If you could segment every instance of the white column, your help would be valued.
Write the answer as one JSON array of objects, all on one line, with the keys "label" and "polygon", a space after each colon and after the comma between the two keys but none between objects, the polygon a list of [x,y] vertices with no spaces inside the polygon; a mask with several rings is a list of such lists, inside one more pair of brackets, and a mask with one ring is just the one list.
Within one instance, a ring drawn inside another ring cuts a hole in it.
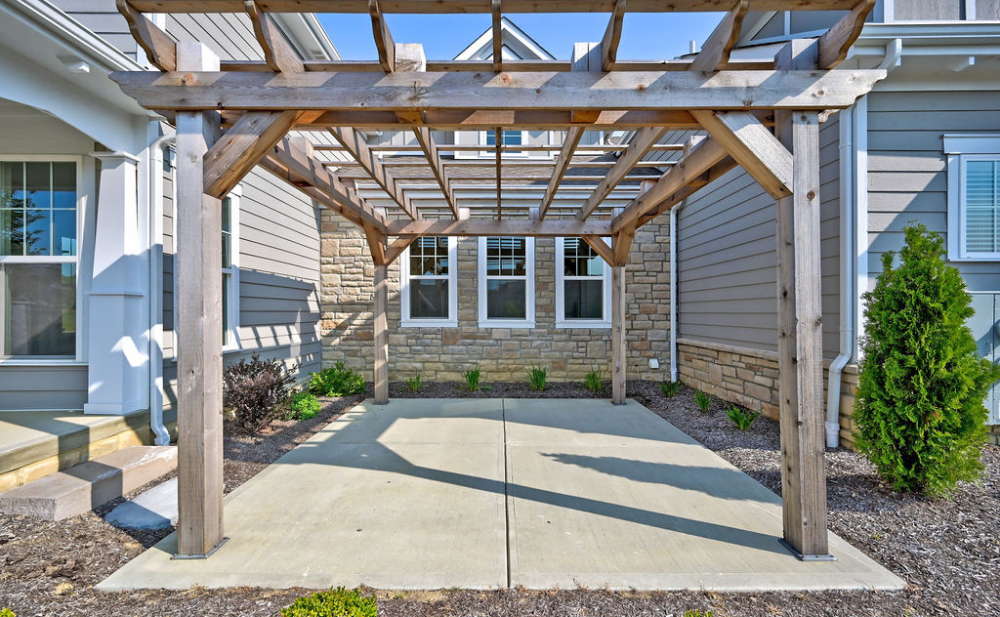
[{"label": "white column", "polygon": [[100,161],[100,169],[94,241],[93,274],[89,295],[88,313],[85,317],[88,337],[89,391],[84,413],[107,414],[123,414],[148,407],[148,352],[146,340],[147,316],[143,310],[148,289],[148,277],[143,269],[142,244],[146,230],[140,229],[138,211],[137,170],[138,158],[125,152],[99,152],[92,155]]}]

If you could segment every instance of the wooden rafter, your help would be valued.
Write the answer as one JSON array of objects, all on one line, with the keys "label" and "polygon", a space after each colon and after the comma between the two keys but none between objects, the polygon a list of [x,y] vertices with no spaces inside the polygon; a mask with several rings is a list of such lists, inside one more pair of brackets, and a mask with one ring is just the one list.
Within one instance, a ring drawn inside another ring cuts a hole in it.
[{"label": "wooden rafter", "polygon": [[351,128],[343,127],[329,130],[334,137],[368,173],[371,178],[390,196],[411,219],[420,219],[420,213],[390,172],[388,172],[382,164],[381,159],[370,150],[363,135]]},{"label": "wooden rafter", "polygon": [[[310,60],[303,62],[306,72],[361,72],[382,70],[380,61],[375,60]],[[668,71],[681,71],[689,69],[692,60],[678,59],[662,60],[617,60],[613,70],[626,72],[663,70]],[[427,61],[427,70],[434,72],[492,72],[492,60],[453,60],[431,59]],[[571,64],[566,60],[520,60],[506,59],[504,63],[505,70],[520,72],[542,71],[563,72],[569,71]],[[265,72],[270,70],[265,62],[253,60],[223,60],[221,64],[221,70],[243,72]],[[774,68],[774,60],[764,59],[731,59],[723,68],[730,70],[769,70]]]},{"label": "wooden rafter", "polygon": [[252,22],[256,38],[261,46],[265,62],[273,72],[302,72],[304,67],[302,62],[294,48],[270,17],[264,13],[257,0],[245,0],[245,9]]},{"label": "wooden rafter", "polygon": [[502,220],[502,157],[503,127],[496,127],[494,130],[495,152],[496,196],[496,210],[497,220]]},{"label": "wooden rafter", "polygon": [[617,162],[609,171],[598,187],[587,200],[577,216],[577,220],[586,220],[601,203],[636,165],[656,142],[662,137],[667,129],[660,127],[648,127],[638,132],[633,138],[627,151],[623,153]]},{"label": "wooden rafter", "polygon": [[516,236],[539,237],[580,236],[611,236],[611,222],[591,220],[583,222],[572,220],[552,220],[540,221],[508,219],[502,221],[481,219],[469,220],[433,220],[425,219],[418,221],[389,221],[386,223],[388,236],[419,236],[423,235],[444,236]]},{"label": "wooden rafter", "polygon": [[749,8],[749,0],[737,0],[736,4],[727,14],[709,37],[697,56],[692,62],[688,70],[697,71],[717,71],[724,65],[728,63],[731,51],[738,41],[743,20]]},{"label": "wooden rafter", "polygon": [[430,167],[434,177],[438,183],[455,219],[459,219],[459,211],[455,194],[441,155],[435,142],[430,128],[425,126],[415,126],[413,130],[418,143],[423,151],[426,158],[426,162]]},{"label": "wooden rafter", "polygon": [[601,52],[602,58],[601,67],[603,71],[608,72],[614,70],[617,57],[617,52],[621,37],[624,17],[627,0],[616,0],[614,6],[610,19],[601,43]]},{"label": "wooden rafter", "polygon": [[565,135],[563,145],[556,161],[555,166],[539,208],[539,219],[543,220],[546,215],[566,172],[569,168],[574,153],[585,131],[582,127],[570,127]]},{"label": "wooden rafter", "polygon": [[146,53],[151,63],[162,71],[173,71],[177,69],[177,59],[176,42],[166,33],[135,8],[126,0],[117,0],[117,8],[125,19],[133,36],[137,43]]},{"label": "wooden rafter", "polygon": [[748,112],[730,112],[716,113],[705,109],[692,112],[712,137],[717,140],[744,169],[773,197],[778,199],[792,194],[793,163],[792,155],[770,131],[760,123],[754,115]]},{"label": "wooden rafter", "polygon": [[876,4],[876,0],[861,0],[843,17],[832,27],[820,37],[818,44],[818,67],[828,69],[834,68],[846,59],[850,48],[861,34],[865,20]]},{"label": "wooden rafter", "polygon": [[492,27],[491,31],[492,37],[492,57],[493,71],[496,73],[503,71],[503,63],[502,52],[503,48],[502,29],[502,4],[501,0],[492,0]]},{"label": "wooden rafter", "polygon": [[368,11],[371,17],[373,28],[373,32],[375,43],[379,57],[379,63],[383,71],[387,73],[392,73],[395,69],[395,44],[384,15],[381,9],[379,0],[368,0]]},{"label": "wooden rafter", "polygon": [[487,107],[509,112],[519,110],[603,111],[609,109],[667,109],[682,110],[708,108],[719,110],[778,109],[823,111],[848,107],[886,76],[886,70],[801,71],[734,71],[709,74],[695,72],[613,73],[576,72],[564,73],[505,73],[488,78],[470,73],[347,73],[316,75],[308,73],[286,74],[278,81],[269,73],[113,72],[109,76],[145,108],[199,111],[208,109],[281,110],[388,110],[393,112],[428,109],[477,110]]}]

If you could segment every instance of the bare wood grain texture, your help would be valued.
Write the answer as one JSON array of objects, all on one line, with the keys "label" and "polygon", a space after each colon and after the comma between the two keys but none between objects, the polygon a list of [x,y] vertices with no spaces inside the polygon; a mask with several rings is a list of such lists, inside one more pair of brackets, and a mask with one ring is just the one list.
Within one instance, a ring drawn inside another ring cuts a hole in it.
[{"label": "bare wood grain texture", "polygon": [[388,329],[387,316],[388,294],[388,265],[375,265],[374,272],[373,306],[374,348],[374,400],[376,404],[385,404],[389,402],[388,376]]},{"label": "bare wood grain texture", "polygon": [[417,209],[390,172],[388,172],[382,164],[381,159],[370,150],[364,136],[352,128],[347,127],[333,128],[330,132],[334,137],[369,174],[372,179],[398,204],[405,214],[412,219],[419,219],[420,215]]},{"label": "bare wood grain texture", "polygon": [[584,134],[584,129],[580,127],[571,127],[567,130],[561,150],[555,162],[555,166],[539,208],[539,215],[540,221],[544,219],[564,177],[572,161],[573,154]]},{"label": "bare wood grain texture", "polygon": [[624,321],[626,312],[625,297],[625,266],[615,265],[612,269],[612,329],[611,333],[612,353],[612,403],[616,405],[624,405],[626,401],[626,334]]},{"label": "bare wood grain texture", "polygon": [[379,63],[383,71],[387,73],[392,73],[395,69],[396,64],[395,57],[395,44],[379,2],[379,0],[368,0],[368,10],[372,22],[374,38],[379,59]]},{"label": "bare wood grain texture", "polygon": [[116,0],[117,8],[127,22],[130,32],[137,43],[146,53],[151,63],[162,71],[173,71],[177,69],[177,57],[176,42],[170,36],[137,10],[126,0]]},{"label": "bare wood grain texture", "polygon": [[648,127],[637,132],[628,147],[595,190],[588,198],[577,215],[577,220],[586,220],[602,202],[642,159],[663,135],[667,130],[662,127]]},{"label": "bare wood grain texture", "polygon": [[696,110],[691,112],[713,138],[720,143],[739,164],[773,197],[777,199],[791,195],[793,187],[792,155],[788,150],[751,112],[726,112],[718,113],[702,110]]},{"label": "bare wood grain texture", "polygon": [[706,41],[699,53],[689,66],[688,70],[697,71],[717,71],[729,61],[731,51],[738,41],[743,21],[749,7],[749,0],[737,0],[736,4],[726,15]]},{"label": "bare wood grain texture", "polygon": [[260,7],[259,3],[254,0],[245,0],[245,9],[252,22],[255,35],[261,47],[264,56],[264,60],[270,69],[276,72],[302,72],[305,68],[295,49],[275,23]]},{"label": "bare wood grain texture", "polygon": [[279,140],[285,137],[299,114],[293,111],[283,112],[272,112],[249,112],[243,115],[209,150],[204,159],[204,192],[209,195],[221,198],[236,186],[245,176],[270,150]]},{"label": "bare wood grain texture", "polygon": [[585,235],[580,237],[609,265],[614,266],[614,252],[612,247],[607,244],[602,237]]},{"label": "bare wood grain texture", "polygon": [[862,32],[865,20],[876,4],[876,0],[861,0],[843,17],[819,38],[818,61],[818,67],[825,69],[835,68],[847,58],[850,48],[856,41]]},{"label": "bare wood grain texture", "polygon": [[492,26],[491,30],[492,38],[492,57],[493,71],[499,74],[503,69],[503,52],[502,25],[502,5],[501,0],[492,0]]},{"label": "bare wood grain texture", "polygon": [[609,221],[598,221],[554,220],[538,221],[515,219],[500,221],[479,219],[471,220],[433,220],[425,219],[418,221],[389,221],[386,223],[388,236],[415,236],[422,235],[445,236],[520,236],[541,237],[572,236],[611,236],[611,231]]},{"label": "bare wood grain texture", "polygon": [[601,70],[608,72],[614,69],[617,58],[618,47],[621,39],[624,16],[626,9],[627,0],[616,0],[610,19],[601,43],[601,53],[602,57],[601,66]]}]

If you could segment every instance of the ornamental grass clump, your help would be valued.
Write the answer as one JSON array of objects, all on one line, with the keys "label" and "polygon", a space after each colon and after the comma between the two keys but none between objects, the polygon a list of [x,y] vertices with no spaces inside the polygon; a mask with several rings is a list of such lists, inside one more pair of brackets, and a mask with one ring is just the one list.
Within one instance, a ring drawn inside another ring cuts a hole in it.
[{"label": "ornamental grass clump", "polygon": [[463,372],[462,374],[465,381],[465,386],[470,392],[474,392],[480,389],[479,381],[481,376],[480,368],[477,366]]},{"label": "ornamental grass clump", "polygon": [[662,394],[666,397],[672,397],[676,395],[678,391],[680,386],[680,382],[672,381],[666,381],[659,384]]},{"label": "ornamental grass clump", "polygon": [[866,326],[854,419],[857,425],[856,445],[873,463],[881,476],[898,491],[918,491],[934,496],[945,496],[953,491],[957,482],[977,480],[984,468],[979,459],[986,436],[987,411],[983,402],[991,384],[1000,376],[1000,370],[980,355],[974,338],[965,321],[972,316],[971,298],[957,269],[946,264],[943,238],[920,225],[907,227],[898,267],[893,267],[894,253],[882,255],[883,270],[874,289],[866,294]]},{"label": "ornamental grass clump", "polygon": [[710,410],[711,402],[711,396],[705,392],[698,390],[694,396],[694,400],[697,405],[702,413],[706,413]]},{"label": "ornamental grass clump", "polygon": [[604,375],[602,371],[596,367],[585,376],[584,387],[594,393],[599,394],[604,388]]},{"label": "ornamental grass clump", "polygon": [[760,416],[760,411],[754,411],[733,405],[727,411],[727,416],[736,426],[740,431],[748,431]]},{"label": "ornamental grass clump", "polygon": [[532,365],[530,369],[527,371],[529,380],[530,387],[534,390],[541,392],[545,389],[547,377],[547,369],[544,367],[537,367]]},{"label": "ornamental grass clump", "polygon": [[413,377],[406,380],[406,384],[408,389],[412,392],[418,392],[422,384],[422,378],[420,374],[418,374]]},{"label": "ornamental grass clump", "polygon": [[281,617],[377,617],[377,604],[375,598],[362,595],[361,590],[339,588],[323,591],[299,598],[290,606],[281,610]]},{"label": "ornamental grass clump", "polygon": [[255,352],[250,359],[243,359],[225,369],[223,375],[223,406],[233,412],[235,425],[242,431],[249,435],[255,435],[278,415],[279,406],[288,396],[290,387],[294,380],[293,375],[298,365],[288,368],[281,359],[263,360]]}]

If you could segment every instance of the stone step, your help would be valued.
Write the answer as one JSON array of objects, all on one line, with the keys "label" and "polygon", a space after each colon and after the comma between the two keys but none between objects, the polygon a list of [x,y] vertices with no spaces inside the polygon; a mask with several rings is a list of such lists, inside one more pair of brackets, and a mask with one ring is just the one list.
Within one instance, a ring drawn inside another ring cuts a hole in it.
[{"label": "stone step", "polygon": [[50,520],[59,520],[79,515],[130,492],[176,469],[177,463],[177,452],[175,446],[136,446],[123,449],[0,494],[0,513],[8,515],[24,515]]}]

